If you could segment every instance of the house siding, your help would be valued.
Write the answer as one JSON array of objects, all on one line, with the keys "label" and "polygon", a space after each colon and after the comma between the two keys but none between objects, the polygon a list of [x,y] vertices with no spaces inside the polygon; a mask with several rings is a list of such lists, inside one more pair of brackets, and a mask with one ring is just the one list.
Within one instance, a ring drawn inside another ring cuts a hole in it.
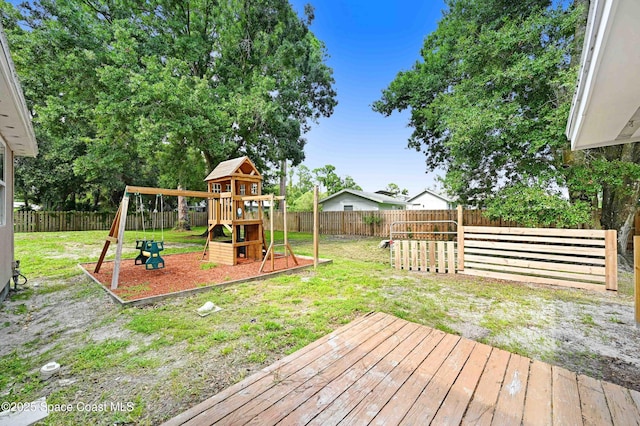
[{"label": "house siding", "polygon": [[322,202],[322,210],[326,212],[331,211],[344,211],[344,206],[352,206],[354,211],[368,211],[391,210],[401,210],[405,208],[401,205],[397,205],[385,203],[380,203],[370,200],[348,193],[344,193],[332,199]]},{"label": "house siding", "polygon": [[5,221],[3,225],[0,225],[0,302],[5,297],[12,277],[14,254],[13,211],[14,187],[14,156],[9,146],[5,144],[5,192],[4,213]]},{"label": "house siding", "polygon": [[366,211],[379,210],[379,206],[376,202],[358,197],[351,194],[344,194],[342,195],[327,201],[322,204],[322,211],[344,211],[344,206],[349,205],[353,206],[353,211]]},{"label": "house siding", "polygon": [[425,193],[410,201],[407,208],[410,210],[447,210],[452,208],[451,203],[448,202],[429,193]]}]

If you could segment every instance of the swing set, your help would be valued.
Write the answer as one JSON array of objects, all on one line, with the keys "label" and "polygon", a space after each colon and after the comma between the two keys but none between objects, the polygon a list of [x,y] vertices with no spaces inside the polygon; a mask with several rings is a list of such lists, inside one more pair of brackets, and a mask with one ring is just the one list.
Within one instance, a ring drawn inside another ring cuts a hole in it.
[{"label": "swing set", "polygon": [[[160,253],[164,250],[164,207],[163,196],[178,196],[208,199],[208,235],[204,250],[203,257],[207,252],[210,261],[226,265],[236,265],[239,258],[248,258],[262,262],[259,271],[263,272],[266,262],[270,260],[272,273],[275,269],[275,258],[283,256],[274,252],[276,247],[284,247],[284,257],[288,260],[287,251],[295,265],[299,264],[288,241],[285,196],[261,195],[261,187],[262,177],[247,156],[221,162],[207,177],[208,191],[197,191],[127,186],[125,192],[94,270],[98,274],[111,243],[116,243],[116,250],[113,273],[111,280],[111,290],[117,289],[122,257],[122,251],[128,207],[131,195],[136,197],[136,213],[140,215],[142,225],[143,237],[136,240],[136,248],[139,252],[134,265],[145,265],[146,270],[157,270],[165,267],[165,262]],[[156,195],[156,205],[153,213],[155,219],[160,206],[160,223],[161,241],[154,240],[157,220],[153,220],[153,234],[150,240],[146,238],[146,231],[142,195]],[[284,209],[284,244],[275,244],[274,237],[273,208],[275,201],[282,201]],[[270,202],[270,212],[271,238],[269,247],[266,246],[263,224],[263,204],[266,200]],[[224,227],[231,233],[231,239],[226,241],[215,240],[213,231],[216,226]],[[257,202],[257,212],[251,215],[247,210],[247,204]]]},{"label": "swing set", "polygon": [[[129,202],[132,195],[137,197],[138,203],[142,204],[141,195],[156,195],[156,211],[158,200],[160,200],[161,218],[164,212],[163,201],[163,196],[179,196],[201,198],[209,198],[218,195],[207,192],[143,187],[126,186],[124,195],[114,219],[94,271],[94,273],[98,273],[103,263],[111,243],[116,243],[116,252],[111,285],[111,289],[117,289],[121,262],[125,228]],[[144,237],[136,240],[136,248],[140,254],[136,257],[135,264],[140,265],[144,264],[147,270],[159,269],[164,268],[165,264],[160,252],[164,249],[164,236],[163,231],[164,219],[161,219],[161,229],[162,234],[161,241],[148,240]],[[155,233],[156,224],[154,220],[153,228]]]},{"label": "swing set", "polygon": [[[135,259],[134,265],[145,265],[146,270],[157,269],[161,269],[165,267],[164,259],[160,255],[160,251],[164,250],[164,206],[162,193],[156,195],[155,207],[152,220],[153,232],[152,238],[149,241],[146,237],[144,210],[144,205],[141,194],[136,194],[136,212],[139,216],[140,221],[136,220],[136,232],[138,227],[138,222],[142,223],[143,239],[136,239],[136,249],[139,250],[139,254]],[[158,200],[160,200],[160,219],[161,241],[155,241],[155,231],[157,222],[158,206]]]}]

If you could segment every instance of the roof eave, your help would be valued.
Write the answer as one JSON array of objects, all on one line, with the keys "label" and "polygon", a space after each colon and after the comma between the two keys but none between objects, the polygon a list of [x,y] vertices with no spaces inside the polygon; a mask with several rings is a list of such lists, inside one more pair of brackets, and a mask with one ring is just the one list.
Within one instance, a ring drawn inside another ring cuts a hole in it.
[{"label": "roof eave", "polygon": [[27,108],[26,103],[11,56],[4,30],[0,24],[0,84],[3,94],[2,98],[3,102],[10,101],[5,104],[2,109],[2,115],[0,118],[1,137],[6,143],[16,156],[20,156],[35,157],[38,153],[38,148],[35,136],[31,122],[31,115]]},{"label": "roof eave", "polygon": [[590,8],[577,85],[567,123],[565,133],[571,144],[571,149],[576,150],[635,142],[640,136],[636,123],[640,114],[640,86],[637,71],[640,66],[640,55],[637,50],[640,45],[640,29],[635,21],[640,14],[640,3],[636,0],[592,0]]}]

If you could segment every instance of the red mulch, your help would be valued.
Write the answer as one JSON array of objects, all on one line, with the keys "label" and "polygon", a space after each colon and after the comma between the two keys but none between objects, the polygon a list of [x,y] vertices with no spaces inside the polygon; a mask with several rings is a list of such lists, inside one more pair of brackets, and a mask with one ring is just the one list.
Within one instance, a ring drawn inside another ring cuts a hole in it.
[{"label": "red mulch", "polygon": [[[204,269],[209,262],[201,261],[201,253],[195,253],[175,254],[162,256],[165,262],[165,268],[154,270],[146,270],[144,265],[135,265],[133,259],[125,259],[121,261],[118,288],[111,291],[127,302],[148,297],[168,294],[185,290],[225,283],[237,280],[251,278],[300,266],[312,264],[313,260],[297,257],[298,265],[294,263],[292,258],[275,258],[275,269],[271,271],[271,260],[266,261],[263,273],[259,272],[261,262],[245,259],[238,259],[237,266],[218,265],[209,269]],[[99,273],[93,273],[95,263],[82,265],[92,276],[109,290],[113,273],[114,261],[103,263]]]}]

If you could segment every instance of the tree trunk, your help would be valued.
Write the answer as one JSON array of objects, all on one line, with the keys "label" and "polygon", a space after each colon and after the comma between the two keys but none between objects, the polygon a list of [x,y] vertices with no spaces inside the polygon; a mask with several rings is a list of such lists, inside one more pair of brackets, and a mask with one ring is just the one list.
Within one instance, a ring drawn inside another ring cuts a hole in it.
[{"label": "tree trunk", "polygon": [[[627,255],[627,246],[629,239],[637,208],[638,200],[640,196],[640,181],[626,175],[623,180],[622,184],[611,185],[604,183],[603,188],[602,217],[601,221],[604,229],[615,229],[617,232],[618,252],[623,255]],[[632,143],[616,146],[611,146],[603,148],[606,158],[610,160],[619,160],[625,162],[639,163],[640,157],[640,143]]]},{"label": "tree trunk", "polygon": [[[215,225],[213,229],[212,230],[212,234],[213,232],[212,238],[223,237],[225,237],[224,229],[223,225]],[[207,237],[208,233],[208,230],[204,229],[206,230],[201,234],[199,236],[203,237]]]},{"label": "tree trunk", "polygon": [[[191,229],[190,225],[190,221],[188,209],[187,198],[182,196],[178,196],[178,220],[173,230],[182,231],[190,231]],[[178,184],[178,190],[182,190],[182,186]]]}]

